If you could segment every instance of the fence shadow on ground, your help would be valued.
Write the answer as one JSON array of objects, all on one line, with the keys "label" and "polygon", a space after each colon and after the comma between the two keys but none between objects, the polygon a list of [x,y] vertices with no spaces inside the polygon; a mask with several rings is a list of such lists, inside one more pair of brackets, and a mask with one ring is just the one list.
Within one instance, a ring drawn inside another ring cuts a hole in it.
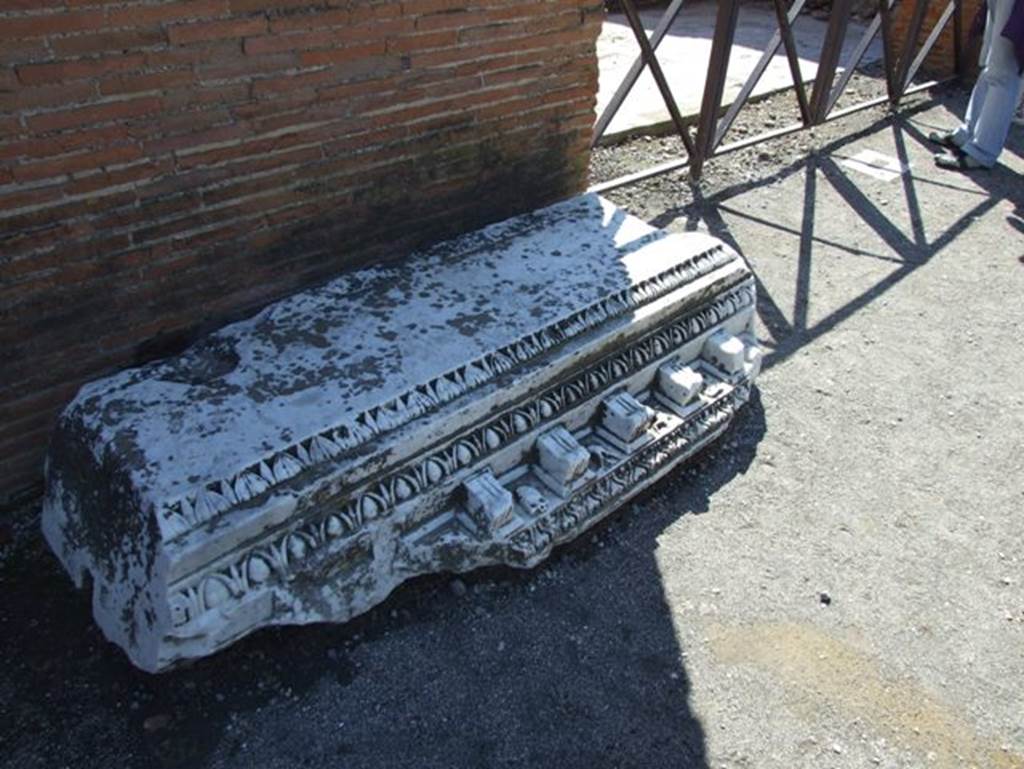
[{"label": "fence shadow on ground", "polygon": [[[875,301],[953,243],[976,220],[1004,201],[1014,203],[1015,213],[1007,217],[1009,225],[1024,231],[1020,212],[1024,211],[1024,187],[1014,173],[1003,165],[991,171],[971,172],[969,186],[963,176],[952,172],[938,180],[913,174],[913,169],[901,176],[902,194],[910,224],[910,233],[904,232],[892,213],[882,209],[841,169],[835,157],[840,157],[844,148],[879,132],[880,128],[890,132],[898,161],[910,167],[909,148],[913,143],[934,151],[927,139],[928,130],[950,128],[950,124],[929,126],[916,116],[937,105],[947,107],[953,114],[961,114],[966,101],[963,92],[941,91],[936,98],[889,115],[880,122],[828,144],[807,157],[789,165],[767,179],[751,180],[704,196],[700,184],[690,183],[691,203],[669,210],[653,219],[652,224],[663,228],[681,222],[685,230],[703,227],[742,252],[725,217],[738,217],[753,225],[786,232],[799,238],[793,308],[787,313],[765,283],[758,279],[758,314],[774,340],[767,343],[766,369],[783,361],[805,345],[821,337],[869,303]],[[897,267],[866,290],[812,323],[807,320],[811,296],[812,253],[815,243],[853,256],[889,261]],[[853,215],[868,226],[891,253],[870,252],[816,235],[816,224],[820,222],[820,190],[826,185],[838,194]],[[729,202],[744,194],[803,174],[802,224],[799,231],[766,217],[756,217]],[[937,193],[976,197],[968,209],[938,234],[929,235],[925,230],[920,197]],[[1024,151],[1024,137],[1012,133],[1005,152],[1021,156]]]}]

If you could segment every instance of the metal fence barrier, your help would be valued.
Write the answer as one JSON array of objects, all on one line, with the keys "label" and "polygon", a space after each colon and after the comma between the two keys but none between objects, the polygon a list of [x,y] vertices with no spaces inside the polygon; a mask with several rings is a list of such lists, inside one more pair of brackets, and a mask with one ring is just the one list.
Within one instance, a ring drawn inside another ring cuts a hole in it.
[{"label": "metal fence barrier", "polygon": [[[645,68],[649,68],[686,152],[683,157],[592,186],[590,192],[603,192],[661,174],[687,168],[692,179],[700,179],[705,163],[711,158],[795,132],[887,102],[896,108],[903,96],[930,88],[942,81],[934,80],[910,86],[921,66],[951,18],[954,26],[954,69],[958,75],[963,73],[962,31],[963,27],[962,0],[950,0],[924,41],[915,49],[915,44],[921,34],[930,0],[903,0],[912,4],[910,21],[900,51],[894,48],[893,10],[896,0],[879,0],[878,9],[837,78],[853,0],[834,0],[814,82],[808,95],[801,73],[792,28],[806,0],[795,0],[787,10],[785,0],[773,0],[778,27],[734,101],[722,114],[722,100],[741,0],[719,0],[707,78],[696,124],[696,137],[680,113],[657,55],[657,49],[681,11],[685,0],[672,0],[649,38],[643,28],[634,0],[619,1],[639,46],[639,54],[596,123],[591,146],[596,146]],[[728,144],[722,142],[780,46],[784,46],[800,115],[800,122]],[[834,108],[868,48],[880,31],[887,95],[838,110]]]}]

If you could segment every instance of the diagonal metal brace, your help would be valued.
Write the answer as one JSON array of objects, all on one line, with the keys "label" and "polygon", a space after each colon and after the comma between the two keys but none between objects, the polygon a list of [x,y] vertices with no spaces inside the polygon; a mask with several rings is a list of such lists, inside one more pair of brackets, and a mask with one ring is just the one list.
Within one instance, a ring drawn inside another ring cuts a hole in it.
[{"label": "diagonal metal brace", "polygon": [[897,95],[894,104],[898,104],[899,98],[905,90],[908,82],[908,77],[911,67],[911,56],[920,34],[929,4],[929,0],[917,0],[910,23],[907,30],[893,84],[897,87]]},{"label": "diagonal metal brace", "polygon": [[642,24],[635,6],[632,0],[621,0],[621,4],[641,50],[641,54],[646,64],[650,69],[674,124],[686,148],[688,154],[693,155],[695,150],[693,141],[683,120],[663,72]]},{"label": "diagonal metal brace", "polygon": [[713,154],[715,143],[715,129],[723,95],[727,71],[734,39],[739,9],[739,0],[719,0],[715,31],[701,108],[698,123],[697,152],[691,165],[691,178],[700,179],[704,162]]},{"label": "diagonal metal brace", "polygon": [[[646,65],[644,57],[641,53],[634,61],[629,70],[600,116],[595,125],[591,146],[595,146],[600,140],[642,73]],[[652,51],[656,51],[681,11],[684,0],[672,0],[649,39]]]},{"label": "diagonal metal brace", "polygon": [[[839,98],[845,90],[857,67],[860,63],[871,43],[877,35],[882,25],[883,17],[880,12],[875,15],[859,41],[851,56],[849,61],[838,81],[830,93],[826,109],[826,114],[831,113]],[[882,0],[891,6],[894,0]]]},{"label": "diagonal metal brace", "polygon": [[956,0],[950,0],[940,17],[936,22],[911,64],[901,85],[904,93],[913,80],[924,61],[934,46],[939,36],[948,23],[951,17],[953,17],[958,4]]},{"label": "diagonal metal brace", "polygon": [[796,0],[787,13],[783,0],[774,0],[779,28],[772,36],[764,50],[761,57],[718,126],[713,143],[712,152],[719,146],[741,110],[746,104],[751,94],[780,47],[784,44],[802,118],[805,124],[809,124],[809,115],[806,93],[801,76],[798,57],[790,26],[804,6],[806,0]]},{"label": "diagonal metal brace", "polygon": [[831,12],[810,102],[812,123],[816,125],[824,122],[828,114],[828,101],[834,80],[851,11],[852,0],[835,0]]}]

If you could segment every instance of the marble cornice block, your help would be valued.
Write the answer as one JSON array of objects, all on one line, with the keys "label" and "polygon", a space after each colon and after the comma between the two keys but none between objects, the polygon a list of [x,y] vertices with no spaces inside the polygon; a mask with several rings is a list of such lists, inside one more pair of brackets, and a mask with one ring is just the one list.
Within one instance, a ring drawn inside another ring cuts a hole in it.
[{"label": "marble cornice block", "polygon": [[62,415],[48,457],[43,527],[47,540],[77,584],[91,577],[96,621],[139,667],[154,671],[213,652],[263,625],[345,620],[381,602],[403,580],[422,573],[465,570],[496,563],[527,567],[544,558],[554,545],[573,538],[721,433],[745,400],[761,362],[753,332],[754,282],[746,262],[725,244],[704,234],[669,235],[590,194],[500,223],[411,256],[397,266],[354,272],[270,306],[254,317],[210,335],[182,355],[85,385]]}]

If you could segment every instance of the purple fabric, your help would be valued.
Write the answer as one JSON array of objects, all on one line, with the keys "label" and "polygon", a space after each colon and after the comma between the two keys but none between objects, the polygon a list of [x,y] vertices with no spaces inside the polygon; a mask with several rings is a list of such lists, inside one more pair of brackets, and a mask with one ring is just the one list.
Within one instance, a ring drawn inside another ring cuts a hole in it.
[{"label": "purple fabric", "polygon": [[1014,0],[1014,4],[1007,23],[1002,31],[1002,35],[1010,40],[1014,47],[1019,67],[1024,72],[1024,0]]}]

